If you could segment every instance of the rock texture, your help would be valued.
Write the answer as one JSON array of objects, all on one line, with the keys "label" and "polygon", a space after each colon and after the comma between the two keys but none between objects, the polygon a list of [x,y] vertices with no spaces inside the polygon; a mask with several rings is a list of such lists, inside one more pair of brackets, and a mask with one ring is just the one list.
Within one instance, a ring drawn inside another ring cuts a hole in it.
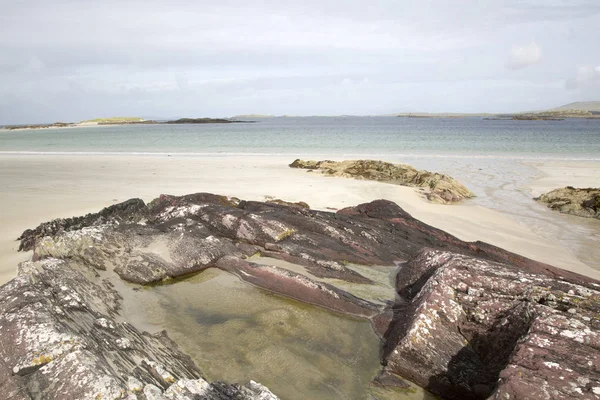
[{"label": "rock texture", "polygon": [[542,274],[532,273],[509,265],[491,262],[443,251],[424,250],[401,270],[397,278],[398,293],[407,301],[396,310],[396,316],[386,335],[385,360],[385,371],[405,376],[449,399],[570,399],[575,398],[600,399],[599,347],[600,309],[600,285],[596,282],[576,284]]},{"label": "rock texture", "polygon": [[417,169],[405,164],[394,164],[382,161],[368,160],[343,161],[339,162],[327,160],[321,161],[306,161],[298,159],[288,165],[292,168],[298,168],[310,170],[317,170],[325,175],[347,177],[384,182],[405,186],[423,188],[427,199],[435,203],[450,204],[474,197],[474,194],[459,182],[447,175]]},{"label": "rock texture", "polygon": [[[104,389],[103,398],[125,396],[142,387],[140,398],[177,398],[174,391],[200,387],[215,398],[229,392],[240,398],[275,398],[267,389],[253,383],[245,387],[205,382],[189,359],[164,335],[146,335],[118,318],[119,296],[101,276],[103,270],[113,271],[124,280],[140,284],[159,282],[214,267],[227,271],[258,287],[341,313],[369,319],[383,340],[382,371],[375,379],[377,385],[403,387],[400,377],[407,377],[436,394],[448,399],[530,399],[600,398],[600,333],[600,282],[523,257],[481,242],[466,242],[416,220],[391,201],[380,200],[331,213],[277,203],[253,202],[204,193],[178,197],[164,195],[147,205],[135,199],[83,217],[51,221],[22,234],[21,249],[34,251],[34,262],[23,264],[17,278],[0,289],[0,372],[5,390],[40,398],[74,392],[70,398],[93,398]],[[335,281],[368,286],[372,281],[351,268],[351,264],[399,267],[396,282],[397,297],[376,303],[353,294]],[[248,257],[257,253],[302,266],[306,273],[249,261]],[[84,380],[101,383],[102,388],[93,385],[75,386]],[[65,378],[81,370],[81,380]]]},{"label": "rock texture", "polygon": [[583,217],[596,218],[600,219],[600,188],[576,188],[568,186],[568,187],[556,189],[535,198],[535,200],[546,204],[548,207],[559,212]]},{"label": "rock texture", "polygon": [[221,382],[209,383],[204,380],[190,358],[178,350],[176,345],[163,332],[156,335],[141,332],[126,322],[119,321],[120,296],[107,280],[101,280],[93,269],[83,267],[76,262],[47,258],[40,261],[21,263],[18,277],[0,288],[0,369],[2,398],[19,399],[178,399],[277,399],[269,390],[254,382],[245,386],[229,385]]}]

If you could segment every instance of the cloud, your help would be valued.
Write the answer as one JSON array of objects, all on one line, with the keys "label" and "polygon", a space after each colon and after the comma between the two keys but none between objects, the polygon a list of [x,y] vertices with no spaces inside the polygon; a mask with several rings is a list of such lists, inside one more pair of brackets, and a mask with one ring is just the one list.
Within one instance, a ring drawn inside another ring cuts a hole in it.
[{"label": "cloud", "polygon": [[586,65],[578,68],[576,76],[573,78],[568,79],[565,83],[566,88],[571,90],[580,89],[585,89],[596,86],[600,87],[600,65],[594,67],[591,65]]},{"label": "cloud", "polygon": [[507,63],[507,68],[515,70],[520,69],[536,64],[540,62],[542,58],[542,49],[536,42],[532,41],[531,43],[526,45],[520,46],[514,46],[511,51],[510,57]]},{"label": "cloud", "polygon": [[[76,120],[100,115],[199,116],[223,116],[247,113],[282,114],[388,113],[396,110],[429,111],[514,111],[548,107],[594,95],[597,60],[589,60],[600,23],[600,0],[456,0],[452,2],[445,0],[262,0],[251,3],[244,0],[105,0],[101,2],[83,2],[79,0],[22,0],[3,3],[0,20],[0,124]],[[569,92],[564,89],[565,77],[572,77],[568,85],[582,90]],[[577,72],[572,67],[590,65]],[[506,54],[506,65],[497,59]]]},{"label": "cloud", "polygon": [[189,88],[189,81],[186,75],[182,74],[177,74],[176,77],[176,83],[178,88],[183,92],[188,90]]}]

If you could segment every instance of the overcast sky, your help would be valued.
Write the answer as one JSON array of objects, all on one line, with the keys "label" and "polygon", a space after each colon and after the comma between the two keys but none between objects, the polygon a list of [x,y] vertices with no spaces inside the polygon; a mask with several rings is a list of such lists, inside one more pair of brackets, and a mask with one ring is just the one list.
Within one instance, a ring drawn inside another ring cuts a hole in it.
[{"label": "overcast sky", "polygon": [[138,0],[0,0],[0,124],[81,120],[95,117],[121,115],[156,117],[176,117],[229,116],[246,113],[302,115],[379,114],[398,112],[505,112],[544,109],[579,100],[600,100],[600,0],[410,0],[254,0],[176,0],[170,1]]}]

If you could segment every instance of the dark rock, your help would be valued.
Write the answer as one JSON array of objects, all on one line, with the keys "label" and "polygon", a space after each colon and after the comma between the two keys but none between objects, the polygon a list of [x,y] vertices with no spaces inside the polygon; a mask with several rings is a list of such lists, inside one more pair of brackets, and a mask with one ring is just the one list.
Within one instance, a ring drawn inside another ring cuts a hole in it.
[{"label": "dark rock", "polygon": [[555,189],[534,199],[545,204],[550,208],[559,212],[584,217],[600,219],[600,189],[596,188],[576,188],[570,186],[563,188]]},{"label": "dark rock", "polygon": [[23,232],[17,240],[21,241],[18,251],[27,251],[32,250],[35,243],[38,239],[47,236],[52,236],[61,232],[75,231],[87,227],[109,223],[121,223],[125,222],[134,223],[138,222],[143,217],[146,210],[144,202],[140,199],[131,199],[122,203],[116,204],[105,208],[98,213],[91,214],[81,217],[65,218],[67,219],[60,218],[41,224],[33,230],[29,229]]},{"label": "dark rock", "polygon": [[292,207],[298,207],[308,209],[310,209],[310,207],[307,203],[302,201],[298,202],[290,202],[279,199],[270,199],[265,202],[271,204],[275,204]]},{"label": "dark rock", "polygon": [[216,118],[181,118],[181,119],[164,122],[170,124],[198,124],[219,123],[231,123],[252,122],[256,121],[243,121],[226,119]]}]

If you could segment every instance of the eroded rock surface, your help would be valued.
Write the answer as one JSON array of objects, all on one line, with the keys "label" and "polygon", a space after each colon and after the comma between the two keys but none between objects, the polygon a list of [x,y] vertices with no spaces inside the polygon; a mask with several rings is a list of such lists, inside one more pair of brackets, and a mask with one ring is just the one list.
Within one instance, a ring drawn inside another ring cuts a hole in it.
[{"label": "eroded rock surface", "polygon": [[384,182],[405,186],[423,188],[427,199],[435,203],[450,204],[474,197],[474,194],[459,182],[447,175],[422,170],[418,170],[407,164],[396,164],[373,160],[357,160],[336,162],[328,160],[318,161],[308,161],[297,159],[288,166],[292,168],[298,168],[310,170],[316,170],[326,175],[346,177]]},{"label": "eroded rock surface", "polygon": [[600,189],[596,188],[576,188],[568,186],[564,188],[555,189],[534,199],[545,204],[550,208],[559,212],[584,217],[600,219]]},{"label": "eroded rock surface", "polygon": [[[600,283],[586,277],[546,265],[482,242],[466,242],[415,219],[391,201],[380,200],[331,213],[282,204],[247,201],[204,193],[177,197],[164,195],[147,205],[136,199],[84,217],[51,221],[21,235],[22,249],[34,251],[34,262],[23,264],[19,277],[1,289],[1,371],[7,390],[56,388],[72,368],[72,357],[102,366],[93,371],[115,393],[129,394],[140,381],[147,399],[162,391],[163,397],[186,386],[185,382],[202,379],[192,363],[164,336],[144,335],[118,317],[118,294],[98,276],[103,270],[113,271],[126,281],[146,285],[213,268],[224,270],[255,286],[341,313],[368,319],[384,341],[383,370],[374,381],[376,385],[402,387],[402,376],[447,399],[471,399],[600,398],[600,378],[596,370],[600,357],[598,335],[600,304]],[[354,264],[397,267],[396,296],[380,303],[361,297],[361,291],[348,292],[340,282],[369,286],[373,281],[350,266]],[[50,341],[23,346],[20,337],[36,330],[39,324],[53,328]],[[256,254],[300,266],[295,270],[259,263]],[[241,387],[212,383],[197,383],[215,390],[252,391],[256,386]],[[56,369],[56,376],[36,373],[47,365]],[[10,315],[18,315],[23,321],[14,325]],[[52,386],[42,379],[54,379]],[[30,313],[27,307],[38,307]]]}]

